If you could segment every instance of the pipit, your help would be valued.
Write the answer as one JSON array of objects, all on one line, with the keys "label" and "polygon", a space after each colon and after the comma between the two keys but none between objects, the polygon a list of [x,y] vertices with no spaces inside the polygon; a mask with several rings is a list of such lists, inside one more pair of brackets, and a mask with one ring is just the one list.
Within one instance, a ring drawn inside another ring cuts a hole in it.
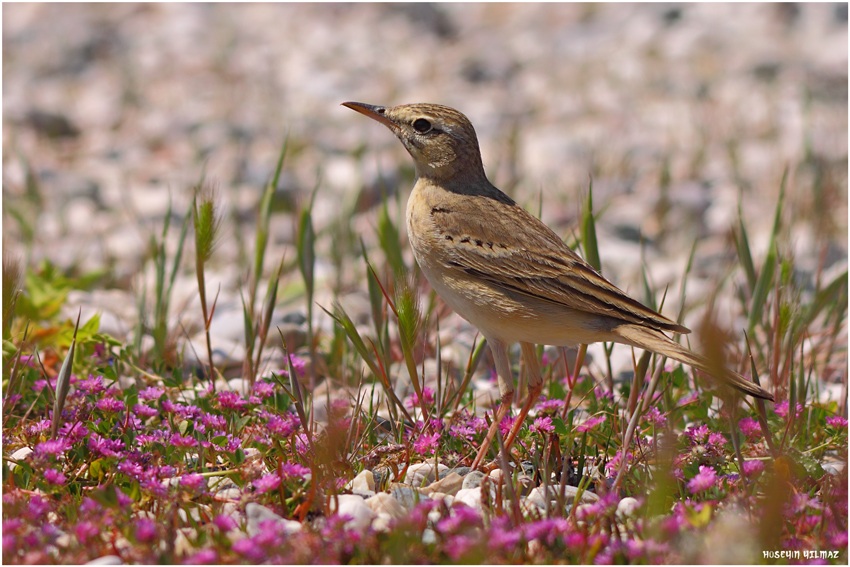
[{"label": "pipit", "polygon": [[665,333],[687,333],[691,331],[631,298],[607,280],[565,244],[555,232],[490,183],[486,177],[474,128],[465,115],[451,108],[435,104],[413,104],[385,107],[347,101],[344,105],[385,125],[397,136],[414,160],[417,180],[407,204],[406,216],[408,232],[415,258],[433,288],[452,309],[479,329],[491,348],[497,372],[501,403],[472,467],[478,468],[513,400],[514,388],[508,346],[518,340],[528,373],[528,398],[504,444],[507,450],[542,389],[542,377],[534,345],[571,346],[609,340],[658,353],[704,371],[720,383],[761,399],[773,400],[772,394],[741,376],[671,340]]}]

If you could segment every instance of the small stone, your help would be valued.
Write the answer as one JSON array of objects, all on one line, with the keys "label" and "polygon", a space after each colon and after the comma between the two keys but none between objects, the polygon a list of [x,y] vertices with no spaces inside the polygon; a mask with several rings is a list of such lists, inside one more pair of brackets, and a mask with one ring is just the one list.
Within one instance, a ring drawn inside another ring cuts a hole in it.
[{"label": "small stone", "polygon": [[419,492],[411,487],[405,486],[396,486],[391,491],[391,495],[403,506],[408,510],[414,508],[421,499]]},{"label": "small stone", "polygon": [[448,471],[449,473],[453,472],[457,474],[462,477],[464,477],[469,474],[472,469],[470,467],[466,466],[462,466],[460,467],[455,467],[451,469]]},{"label": "small stone", "polygon": [[435,466],[434,462],[427,462],[410,465],[406,474],[405,481],[412,486],[416,487],[436,481],[437,472],[441,478],[448,469],[446,465],[440,464]]},{"label": "small stone", "polygon": [[483,508],[481,500],[481,488],[479,485],[478,487],[461,489],[456,495],[454,501],[455,503],[460,502],[474,509],[479,512],[479,514],[483,513]]},{"label": "small stone", "polygon": [[336,513],[340,516],[349,518],[345,525],[347,529],[351,529],[362,532],[368,529],[376,516],[375,512],[368,506],[363,498],[355,495],[340,495],[330,499],[330,508],[332,513]]},{"label": "small stone", "polygon": [[123,565],[124,563],[122,559],[118,556],[114,555],[107,555],[92,560],[86,563],[86,565]]},{"label": "small stone", "polygon": [[13,452],[10,456],[9,470],[14,471],[18,466],[15,462],[11,462],[11,460],[18,461],[22,461],[26,459],[29,455],[33,453],[33,449],[29,447],[23,447]]},{"label": "small stone", "polygon": [[[541,485],[531,490],[527,498],[527,502],[536,506],[541,510],[545,510],[547,506],[544,489]],[[567,507],[572,505],[578,492],[578,488],[570,485],[566,485],[564,495],[564,503]],[[548,485],[548,502],[550,506],[557,504],[560,490],[560,486]],[[599,497],[595,494],[584,490],[581,497],[580,502],[588,504],[596,502]]]},{"label": "small stone", "polygon": [[358,491],[362,493],[366,492],[375,493],[375,479],[372,471],[365,469],[358,474],[349,484],[349,488],[353,491]]},{"label": "small stone", "polygon": [[638,500],[632,497],[624,497],[618,504],[616,513],[619,518],[633,518],[637,509],[641,506]]},{"label": "small stone", "polygon": [[260,533],[260,523],[268,521],[273,521],[280,524],[284,529],[285,534],[293,534],[301,531],[302,527],[299,522],[291,520],[287,520],[278,515],[271,510],[257,503],[252,502],[247,504],[246,508],[247,528],[246,530],[250,538]]},{"label": "small stone", "polygon": [[432,495],[436,492],[455,495],[462,487],[465,479],[456,473],[452,472],[446,476],[422,489],[421,492],[425,494]]},{"label": "small stone", "polygon": [[482,471],[472,471],[465,476],[462,485],[461,489],[470,489],[475,488],[480,486],[482,482],[486,475]]},{"label": "small stone", "polygon": [[395,519],[401,519],[406,513],[405,508],[390,494],[381,492],[365,500],[366,505],[377,514],[386,514]]}]

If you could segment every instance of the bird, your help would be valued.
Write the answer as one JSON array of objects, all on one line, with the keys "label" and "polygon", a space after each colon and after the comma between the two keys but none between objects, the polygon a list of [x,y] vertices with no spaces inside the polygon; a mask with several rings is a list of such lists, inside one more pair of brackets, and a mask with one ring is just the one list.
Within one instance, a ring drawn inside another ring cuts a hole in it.
[{"label": "bird", "polygon": [[502,446],[507,452],[531,406],[540,397],[543,381],[535,345],[572,346],[609,340],[657,353],[706,372],[719,383],[752,397],[773,401],[773,395],[758,385],[672,340],[667,333],[687,334],[690,330],[625,294],[571,249],[553,230],[488,181],[486,176],[475,130],[466,115],[446,105],[423,103],[383,106],[345,101],[342,105],[379,122],[395,134],[414,161],[416,180],[406,206],[407,231],[414,257],[433,289],[456,313],[476,327],[487,341],[495,364],[501,402],[471,468],[478,468],[513,402],[514,384],[508,348],[518,341],[528,373],[528,397]]}]

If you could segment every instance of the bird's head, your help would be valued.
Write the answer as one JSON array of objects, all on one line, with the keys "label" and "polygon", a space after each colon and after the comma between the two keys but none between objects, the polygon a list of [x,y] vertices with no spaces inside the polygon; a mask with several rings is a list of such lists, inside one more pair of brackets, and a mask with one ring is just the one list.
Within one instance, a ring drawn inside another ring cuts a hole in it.
[{"label": "bird's head", "polygon": [[464,178],[470,175],[484,175],[476,133],[472,125],[465,115],[449,107],[436,104],[408,104],[389,107],[371,105],[357,102],[346,102],[342,104],[387,126],[399,139],[415,161],[417,176],[444,180]]}]

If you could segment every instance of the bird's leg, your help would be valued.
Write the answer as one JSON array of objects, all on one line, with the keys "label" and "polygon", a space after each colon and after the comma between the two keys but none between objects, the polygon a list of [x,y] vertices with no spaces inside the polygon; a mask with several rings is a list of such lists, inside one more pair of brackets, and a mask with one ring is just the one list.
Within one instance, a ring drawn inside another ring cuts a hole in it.
[{"label": "bird's leg", "polygon": [[537,400],[542,390],[543,380],[536,351],[534,345],[530,343],[521,342],[522,357],[528,370],[528,386],[527,399],[523,406],[506,439],[504,444],[506,451],[509,449],[522,426],[525,418],[534,404]]},{"label": "bird's leg", "polygon": [[496,367],[498,383],[501,397],[500,405],[494,416],[486,437],[477,454],[471,466],[471,470],[476,470],[481,464],[499,428],[501,422],[510,410],[514,394],[514,385],[512,372],[506,344],[502,341],[488,338],[487,341],[493,355]]}]

